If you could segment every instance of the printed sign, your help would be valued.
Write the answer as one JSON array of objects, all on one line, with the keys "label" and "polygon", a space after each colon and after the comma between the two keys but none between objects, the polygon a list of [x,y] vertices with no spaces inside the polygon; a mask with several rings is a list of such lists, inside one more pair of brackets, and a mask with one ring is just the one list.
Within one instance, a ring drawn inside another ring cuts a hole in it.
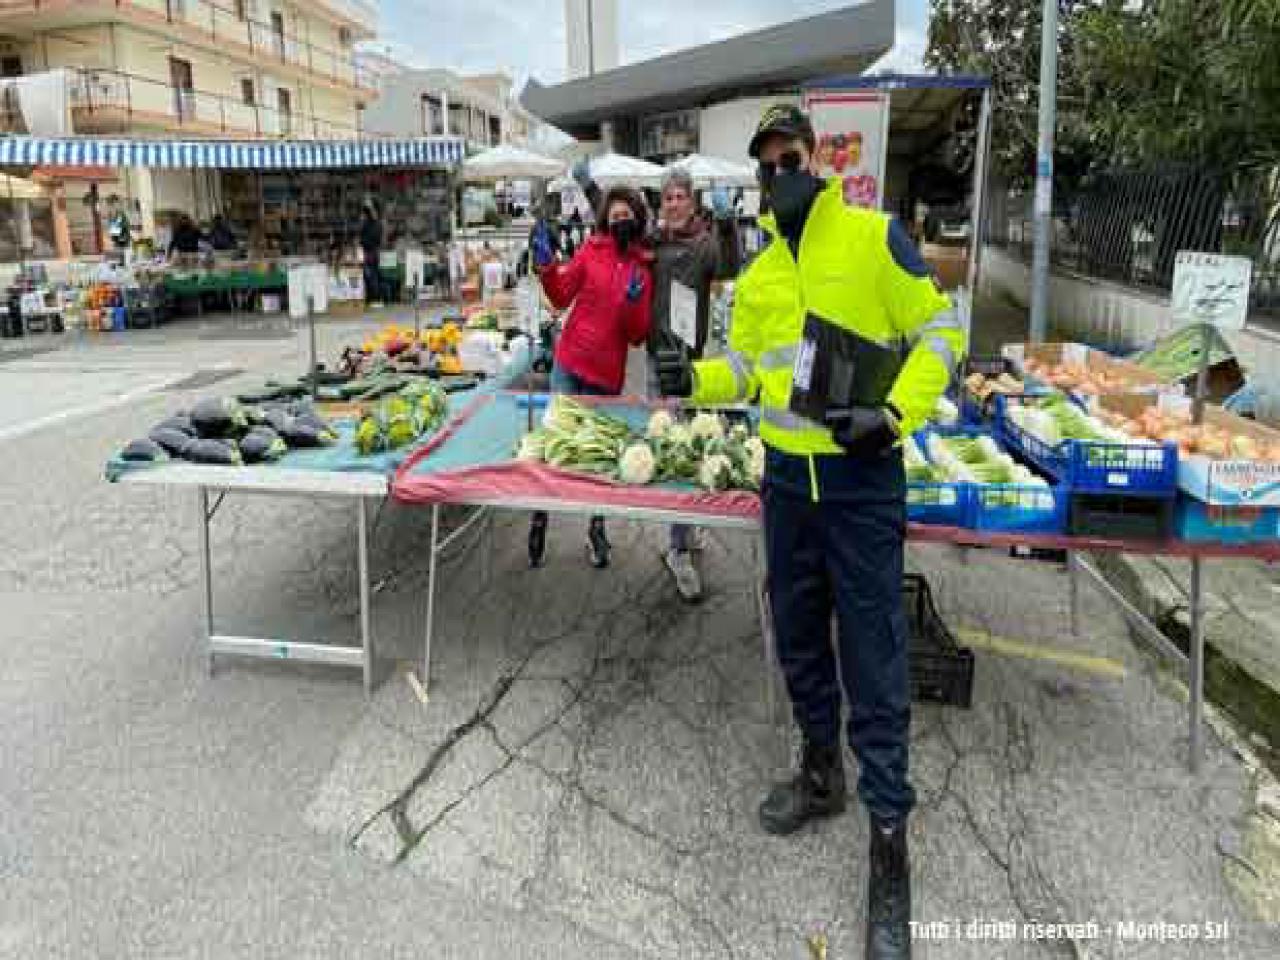
[{"label": "printed sign", "polygon": [[837,176],[843,179],[845,199],[850,205],[880,209],[883,203],[887,156],[890,96],[882,91],[813,91],[806,95],[804,105],[812,120],[817,138],[817,161],[820,175],[827,177]]},{"label": "printed sign", "polygon": [[1181,251],[1176,256],[1171,302],[1174,322],[1180,324],[1207,323],[1225,330],[1241,330],[1247,320],[1252,272],[1252,263],[1248,258],[1215,254]]},{"label": "printed sign", "polygon": [[678,281],[672,281],[670,308],[670,324],[672,332],[691,348],[697,348],[697,296],[694,290]]}]

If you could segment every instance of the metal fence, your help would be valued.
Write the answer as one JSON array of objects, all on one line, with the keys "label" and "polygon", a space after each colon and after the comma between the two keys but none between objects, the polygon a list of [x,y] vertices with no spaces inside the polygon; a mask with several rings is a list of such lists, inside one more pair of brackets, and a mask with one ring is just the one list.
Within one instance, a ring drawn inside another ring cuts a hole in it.
[{"label": "metal fence", "polygon": [[[1280,318],[1280,172],[1230,177],[1207,171],[1181,167],[1155,170],[1119,170],[1091,176],[1074,193],[1056,197],[1053,224],[1053,261],[1056,266],[1080,274],[1166,295],[1171,290],[1175,257],[1181,249],[1246,256],[1254,262],[1250,311],[1259,317]],[[985,234],[988,242],[1006,248],[1031,261],[1034,232],[1031,194],[994,190]]]}]

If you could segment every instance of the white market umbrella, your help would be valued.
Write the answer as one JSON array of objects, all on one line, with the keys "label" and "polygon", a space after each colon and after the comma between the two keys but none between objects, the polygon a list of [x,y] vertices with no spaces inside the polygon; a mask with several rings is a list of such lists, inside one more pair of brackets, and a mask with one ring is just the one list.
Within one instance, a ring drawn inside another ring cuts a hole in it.
[{"label": "white market umbrella", "polygon": [[590,160],[589,168],[591,177],[603,190],[619,185],[644,188],[659,188],[665,172],[664,168],[637,158],[611,152]]},{"label": "white market umbrella", "polygon": [[755,172],[750,166],[715,157],[699,154],[693,154],[669,165],[669,169],[681,170],[688,174],[693,181],[696,188],[702,188],[718,186],[735,187],[753,187],[758,185]]},{"label": "white market umbrella", "polygon": [[509,145],[503,145],[489,149],[465,161],[462,166],[463,180],[475,182],[523,179],[550,179],[558,176],[563,170],[562,162],[533,152]]}]

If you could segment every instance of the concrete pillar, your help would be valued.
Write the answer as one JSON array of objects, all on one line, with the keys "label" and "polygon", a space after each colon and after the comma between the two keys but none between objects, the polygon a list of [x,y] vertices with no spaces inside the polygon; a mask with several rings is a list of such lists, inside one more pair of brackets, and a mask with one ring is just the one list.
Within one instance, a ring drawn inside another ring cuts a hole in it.
[{"label": "concrete pillar", "polygon": [[600,124],[600,136],[604,152],[614,152],[615,148],[615,124],[611,121],[605,121]]},{"label": "concrete pillar", "polygon": [[156,208],[154,183],[151,168],[134,168],[126,173],[131,182],[133,196],[137,200],[140,210],[140,222],[138,234],[145,237],[156,239],[156,227],[155,214]]}]

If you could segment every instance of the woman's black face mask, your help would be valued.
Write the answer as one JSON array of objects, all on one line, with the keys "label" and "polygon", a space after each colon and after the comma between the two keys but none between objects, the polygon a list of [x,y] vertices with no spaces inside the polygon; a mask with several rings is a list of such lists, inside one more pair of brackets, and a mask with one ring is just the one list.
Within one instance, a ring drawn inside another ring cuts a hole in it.
[{"label": "woman's black face mask", "polygon": [[611,221],[609,225],[609,231],[620,251],[625,253],[632,242],[638,239],[638,226],[636,220],[632,218]]}]

